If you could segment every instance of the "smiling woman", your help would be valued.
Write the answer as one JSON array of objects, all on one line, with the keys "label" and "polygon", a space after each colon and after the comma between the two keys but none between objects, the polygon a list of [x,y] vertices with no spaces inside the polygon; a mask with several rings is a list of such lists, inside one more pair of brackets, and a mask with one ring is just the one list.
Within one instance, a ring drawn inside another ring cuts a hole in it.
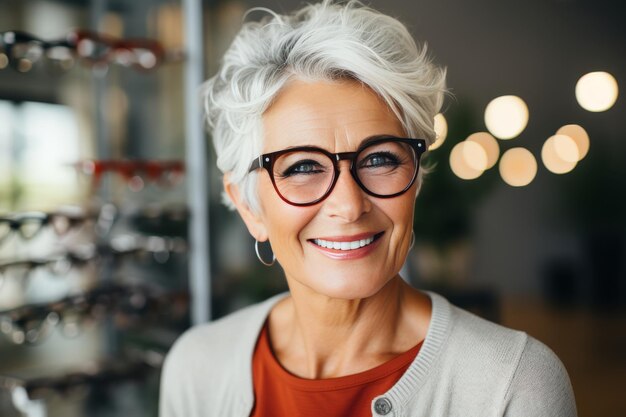
[{"label": "smiling woman", "polygon": [[[254,211],[243,202],[236,186],[225,179],[225,188],[255,239],[259,241],[269,240],[278,261],[283,268],[292,293],[304,291],[338,299],[364,299],[375,295],[402,268],[411,240],[413,210],[418,154],[411,147],[396,139],[404,136],[402,125],[383,101],[368,88],[353,80],[341,80],[326,82],[313,82],[294,80],[286,86],[263,116],[264,152],[288,150],[289,154],[274,162],[272,169],[274,182],[267,172],[261,172],[258,184],[259,209]],[[332,153],[341,155],[359,149],[357,161],[338,160],[338,174],[334,173]],[[307,206],[294,205],[290,199],[308,197]],[[362,240],[370,244],[354,249],[345,246]],[[374,191],[396,197],[372,197],[368,194]],[[300,157],[299,146],[309,147]],[[295,169],[306,170],[302,173],[289,172]],[[317,244],[316,240],[325,241],[324,245]],[[308,193],[297,189],[308,188]]]},{"label": "smiling woman", "polygon": [[441,107],[445,72],[432,64],[399,21],[356,3],[338,4],[326,0],[285,16],[273,14],[260,22],[246,23],[226,54],[220,72],[206,83],[206,111],[224,180],[226,202],[237,210],[256,242],[269,242],[287,281],[290,291],[216,321],[190,330],[174,345],[163,370],[160,415],[164,417],[227,416],[546,416],[576,416],[574,400],[566,370],[549,349],[528,335],[497,326],[449,304],[442,296],[413,289],[398,275],[412,243],[414,203],[421,183],[420,156],[434,140],[433,119]]}]

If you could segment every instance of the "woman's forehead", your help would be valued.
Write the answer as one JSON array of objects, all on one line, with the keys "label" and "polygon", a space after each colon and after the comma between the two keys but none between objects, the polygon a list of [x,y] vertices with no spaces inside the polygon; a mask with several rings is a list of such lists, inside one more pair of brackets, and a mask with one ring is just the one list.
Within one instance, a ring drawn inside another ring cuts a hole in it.
[{"label": "woman's forehead", "polygon": [[362,140],[375,135],[390,135],[401,136],[403,132],[402,125],[383,100],[370,89],[355,81],[329,82],[315,82],[293,81],[281,92],[268,110],[263,114],[264,144],[264,153],[295,146],[313,145],[336,151],[348,150],[358,147]]}]

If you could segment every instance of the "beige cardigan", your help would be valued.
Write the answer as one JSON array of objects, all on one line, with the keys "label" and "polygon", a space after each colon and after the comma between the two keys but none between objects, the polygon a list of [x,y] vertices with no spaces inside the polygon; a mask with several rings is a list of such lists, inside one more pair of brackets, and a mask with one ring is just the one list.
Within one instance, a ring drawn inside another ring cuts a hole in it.
[{"label": "beige cardigan", "polygon": [[[552,351],[540,342],[522,332],[511,330],[487,321],[454,306],[437,294],[429,293],[433,307],[431,322],[426,338],[418,355],[405,373],[391,389],[371,401],[372,416],[399,417],[494,417],[498,416],[523,417],[576,417],[576,410],[572,388],[566,370]],[[190,329],[175,343],[166,360],[161,378],[160,417],[248,417],[253,407],[254,399],[251,367],[254,345],[272,306],[286,294],[280,294],[261,303],[248,307],[216,321]]]}]

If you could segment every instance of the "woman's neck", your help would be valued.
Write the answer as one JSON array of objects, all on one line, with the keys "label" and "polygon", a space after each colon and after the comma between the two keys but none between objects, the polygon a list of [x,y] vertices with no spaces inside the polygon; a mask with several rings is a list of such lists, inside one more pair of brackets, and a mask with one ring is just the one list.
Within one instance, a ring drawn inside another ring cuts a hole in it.
[{"label": "woman's neck", "polygon": [[404,282],[400,277],[396,276],[376,294],[366,299],[352,300],[333,299],[313,292],[309,288],[297,285],[290,286],[291,296],[276,305],[269,316],[270,338],[274,352],[279,362],[290,372],[300,377],[314,379],[337,377],[358,373],[377,366],[410,349],[424,339],[430,320],[430,299]]}]

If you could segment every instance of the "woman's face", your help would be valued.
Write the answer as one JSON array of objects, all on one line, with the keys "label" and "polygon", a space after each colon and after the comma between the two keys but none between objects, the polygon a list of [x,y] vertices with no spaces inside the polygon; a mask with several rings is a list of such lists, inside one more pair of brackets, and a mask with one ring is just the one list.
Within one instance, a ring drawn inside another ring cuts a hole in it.
[{"label": "woman's face", "polygon": [[[411,238],[416,184],[402,195],[387,199],[372,197],[359,188],[349,171],[349,161],[340,161],[340,176],[332,192],[325,200],[308,207],[292,206],[282,200],[274,189],[267,170],[259,170],[258,190],[261,210],[258,214],[249,212],[243,216],[251,232],[257,240],[269,240],[278,261],[284,270],[290,287],[303,286],[316,293],[339,299],[360,299],[374,295],[398,273],[404,262]],[[263,116],[264,140],[263,154],[297,146],[316,146],[333,153],[355,151],[364,139],[377,135],[405,136],[402,125],[381,99],[370,89],[355,81],[327,82],[314,82],[292,81],[280,94]],[[331,249],[320,245],[328,246],[332,242],[357,242],[368,245],[351,250]],[[240,212],[247,209],[239,204]]]}]

